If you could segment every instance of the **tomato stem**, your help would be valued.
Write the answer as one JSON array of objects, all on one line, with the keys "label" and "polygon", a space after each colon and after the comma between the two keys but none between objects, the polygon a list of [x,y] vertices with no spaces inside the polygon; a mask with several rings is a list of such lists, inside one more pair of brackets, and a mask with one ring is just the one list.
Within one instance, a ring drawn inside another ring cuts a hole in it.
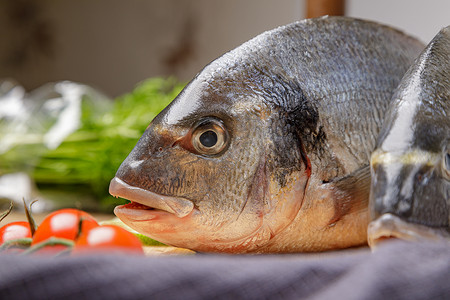
[{"label": "tomato stem", "polygon": [[82,228],[83,222],[85,219],[83,216],[79,216],[78,228],[76,236],[74,240],[77,241],[80,236],[82,232]]},{"label": "tomato stem", "polygon": [[7,216],[9,215],[12,210],[14,206],[13,202],[11,200],[10,205],[7,211],[3,212],[0,216],[0,222]]},{"label": "tomato stem", "polygon": [[33,236],[35,232],[37,227],[35,221],[32,216],[31,211],[31,207],[34,203],[38,201],[39,200],[36,200],[32,201],[28,210],[28,207],[26,203],[24,198],[22,198],[27,219],[30,226],[31,235]]},{"label": "tomato stem", "polygon": [[74,241],[62,238],[50,237],[50,238],[35,245],[31,247],[22,253],[25,255],[34,253],[46,247],[51,246],[49,247],[55,246],[62,245],[60,246],[65,246],[70,249],[72,249],[74,245]]},{"label": "tomato stem", "polygon": [[18,238],[20,239],[16,239],[5,241],[0,247],[0,252],[7,250],[11,248],[16,248],[25,249],[30,247],[32,240],[31,238]]}]

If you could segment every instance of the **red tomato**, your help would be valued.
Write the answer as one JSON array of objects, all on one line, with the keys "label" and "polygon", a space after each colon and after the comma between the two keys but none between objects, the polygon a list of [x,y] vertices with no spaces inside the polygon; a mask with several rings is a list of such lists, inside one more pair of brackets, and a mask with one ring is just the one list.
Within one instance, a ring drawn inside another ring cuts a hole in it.
[{"label": "red tomato", "polygon": [[75,240],[78,234],[80,218],[83,218],[82,224],[81,233],[86,232],[95,227],[99,226],[95,219],[89,214],[83,211],[76,209],[72,209],[64,209],[58,210],[48,215],[42,222],[35,232],[33,237],[32,246],[48,239],[51,237],[62,238],[70,240]]},{"label": "red tomato", "polygon": [[0,245],[7,241],[12,240],[24,238],[31,238],[31,232],[30,227],[28,222],[22,221],[15,221],[17,222],[12,222],[7,224],[0,228]]},{"label": "red tomato", "polygon": [[75,246],[72,252],[74,254],[98,252],[108,253],[117,252],[125,252],[139,254],[143,254],[142,244],[138,238],[132,233],[118,226],[112,225],[103,225],[95,228],[81,235],[79,239],[76,241]]}]

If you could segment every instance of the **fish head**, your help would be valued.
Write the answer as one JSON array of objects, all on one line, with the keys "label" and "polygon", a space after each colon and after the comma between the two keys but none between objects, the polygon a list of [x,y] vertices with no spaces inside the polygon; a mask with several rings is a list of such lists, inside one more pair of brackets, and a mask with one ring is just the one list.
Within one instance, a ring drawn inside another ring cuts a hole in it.
[{"label": "fish head", "polygon": [[395,93],[377,142],[377,149],[372,153],[371,160],[372,185],[369,205],[372,221],[368,229],[369,244],[373,244],[385,237],[397,237],[409,240],[450,238],[450,125],[450,64],[449,60],[450,50],[450,26],[441,30],[426,47],[405,74]]},{"label": "fish head", "polygon": [[375,219],[385,213],[392,213],[416,223],[436,227],[449,225],[448,218],[449,214],[447,204],[450,199],[449,162],[450,140],[444,140],[441,147],[434,150],[426,150],[414,148],[409,149],[405,152],[385,152],[379,149],[373,153],[371,158],[372,178],[371,205],[370,210],[371,218]]},{"label": "fish head", "polygon": [[371,161],[372,185],[369,209],[372,221],[368,228],[369,244],[374,245],[379,241],[392,237],[410,240],[417,240],[425,238],[434,239],[448,235],[447,230],[449,226],[450,210],[450,145],[446,140],[440,152],[429,152],[421,150],[411,150],[405,153],[394,153],[378,151],[373,153]]},{"label": "fish head", "polygon": [[227,56],[209,65],[153,120],[128,157],[124,160],[110,186],[110,193],[115,196],[130,199],[131,203],[116,207],[115,214],[125,223],[139,232],[167,244],[202,251],[239,252],[250,252],[265,244],[293,220],[301,206],[303,193],[308,177],[307,167],[299,149],[294,126],[287,123],[283,110],[267,101],[259,92],[264,75],[249,74],[249,68],[239,71],[238,62],[232,62]]},{"label": "fish head", "polygon": [[368,238],[369,244],[374,246],[379,241],[391,237],[409,240],[434,239],[450,238],[450,138],[449,134],[450,124],[447,115],[448,108],[439,105],[442,99],[433,99],[432,107],[428,107],[425,101],[414,101],[403,102],[391,113],[396,116],[389,121],[388,130],[381,131],[379,144],[371,156],[371,185],[369,205],[369,210],[372,222],[368,226]]},{"label": "fish head", "polygon": [[[325,17],[298,22],[263,33],[222,56],[204,68],[186,87],[151,123],[135,147],[120,167],[110,186],[111,195],[129,199],[131,203],[115,208],[116,215],[132,228],[166,244],[195,250],[238,253],[255,252],[317,251],[358,245],[366,241],[367,207],[367,156],[374,144],[373,134],[378,133],[378,122],[364,125],[359,121],[381,114],[387,104],[387,96],[403,71],[422,46],[417,41],[389,28],[369,22],[337,17]],[[371,100],[364,113],[357,112],[363,99]],[[377,52],[370,50],[375,43]]]}]

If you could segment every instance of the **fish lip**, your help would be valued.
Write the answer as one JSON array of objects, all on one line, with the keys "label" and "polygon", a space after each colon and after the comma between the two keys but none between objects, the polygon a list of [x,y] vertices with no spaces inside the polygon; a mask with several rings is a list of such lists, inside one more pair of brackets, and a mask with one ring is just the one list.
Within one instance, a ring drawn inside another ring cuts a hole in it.
[{"label": "fish lip", "polygon": [[450,242],[450,234],[443,228],[434,228],[419,224],[410,223],[391,213],[385,213],[375,220],[369,223],[367,232],[368,236],[368,243],[371,249],[376,249],[381,242],[387,239],[396,238],[409,241],[436,240],[448,239]]},{"label": "fish lip", "polygon": [[194,210],[194,205],[192,201],[185,198],[168,196],[154,193],[144,189],[130,185],[117,177],[115,177],[110,181],[109,192],[113,197],[119,197],[127,199],[133,202],[139,203],[148,207],[158,209],[173,214],[178,217],[182,218],[190,214]]}]

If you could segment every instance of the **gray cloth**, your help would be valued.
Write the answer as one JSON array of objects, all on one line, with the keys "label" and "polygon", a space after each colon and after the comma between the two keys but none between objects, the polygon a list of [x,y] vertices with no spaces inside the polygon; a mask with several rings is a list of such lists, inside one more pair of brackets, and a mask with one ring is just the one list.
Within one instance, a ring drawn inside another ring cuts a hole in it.
[{"label": "gray cloth", "polygon": [[237,256],[200,254],[192,256],[146,257],[119,256],[115,255],[53,258],[44,257],[0,255],[0,299],[142,299],[347,299],[450,299],[450,252],[448,243],[419,244],[388,241],[373,253],[365,249],[349,250],[320,254],[268,255],[241,255]]}]

